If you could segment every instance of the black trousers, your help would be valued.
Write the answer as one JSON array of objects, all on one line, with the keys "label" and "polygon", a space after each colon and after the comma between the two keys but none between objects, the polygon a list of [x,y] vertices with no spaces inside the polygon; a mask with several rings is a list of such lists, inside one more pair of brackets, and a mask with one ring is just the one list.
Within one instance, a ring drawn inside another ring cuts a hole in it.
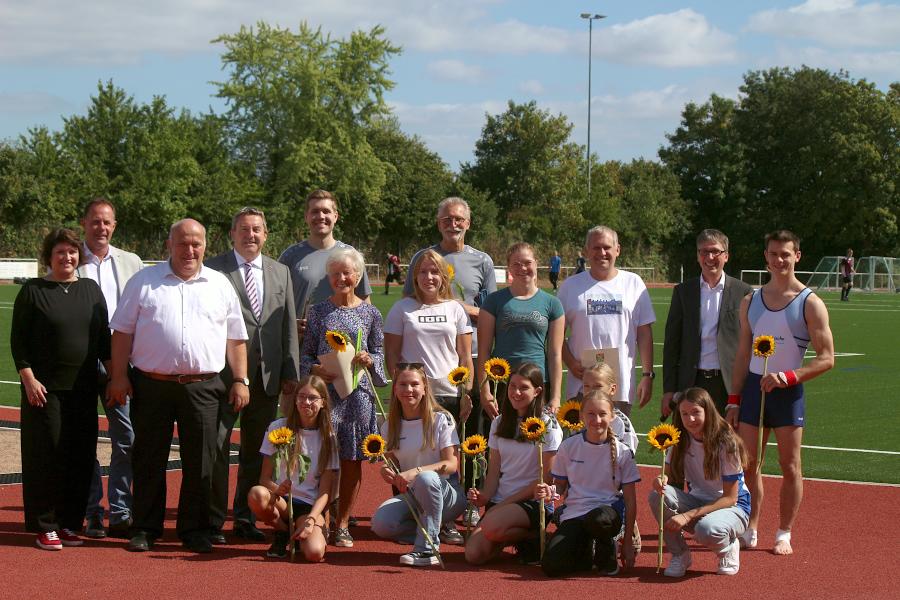
[{"label": "black trousers", "polygon": [[719,414],[724,417],[726,409],[728,393],[720,370],[718,375],[711,377],[706,377],[698,371],[695,378],[694,385],[706,390],[713,400]]},{"label": "black trousers", "polygon": [[[546,575],[553,577],[583,571],[590,571],[594,563],[605,564],[610,559],[609,552],[614,552],[612,540],[619,532],[622,526],[621,517],[615,509],[609,506],[599,506],[583,516],[566,520],[561,523],[547,545],[541,564]],[[593,543],[596,539],[598,556],[594,556]]]},{"label": "black trousers", "polygon": [[251,488],[258,484],[262,465],[262,457],[260,449],[266,430],[275,417],[278,405],[278,397],[266,395],[261,376],[258,369],[257,375],[251,383],[250,390],[250,402],[238,413],[234,412],[232,405],[225,399],[220,402],[218,420],[217,453],[213,474],[210,513],[210,527],[215,530],[221,530],[226,518],[227,510],[230,456],[231,435],[236,422],[240,416],[240,440],[239,463],[233,507],[234,522],[254,523],[255,519],[248,506],[247,497]]},{"label": "black trousers", "polygon": [[27,400],[23,385],[21,395],[21,448],[24,510],[26,530],[34,533],[65,528],[78,532],[82,528],[92,479],[98,433],[97,391],[48,391],[44,408],[32,406]]},{"label": "black trousers", "polygon": [[182,472],[176,527],[178,536],[183,539],[198,534],[206,534],[210,527],[210,503],[213,471],[217,447],[217,421],[220,403],[226,396],[227,390],[219,375],[207,381],[185,384],[152,380],[136,370],[132,381],[134,392],[131,409],[132,424],[135,432],[132,460],[134,475],[134,531],[143,531],[154,537],[162,536],[166,505],[166,467],[172,439],[173,424],[177,422]]}]

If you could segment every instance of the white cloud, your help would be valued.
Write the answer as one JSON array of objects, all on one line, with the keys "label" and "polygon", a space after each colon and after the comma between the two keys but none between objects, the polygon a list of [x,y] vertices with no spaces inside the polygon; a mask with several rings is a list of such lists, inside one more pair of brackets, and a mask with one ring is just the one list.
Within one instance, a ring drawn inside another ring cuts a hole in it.
[{"label": "white cloud", "polygon": [[458,82],[471,83],[476,83],[484,80],[487,76],[486,71],[477,65],[470,65],[458,60],[448,59],[446,60],[440,60],[429,63],[426,69],[430,75],[438,79]]},{"label": "white cloud", "polygon": [[52,113],[58,114],[73,108],[68,101],[55,95],[44,92],[32,91],[24,92],[0,93],[0,113],[22,115],[38,115]]},{"label": "white cloud", "polygon": [[812,40],[827,47],[845,48],[856,47],[896,47],[900,41],[900,5],[884,5],[877,3],[859,4],[854,0],[809,0],[805,3],[786,9],[775,9],[759,12],[751,17],[747,26],[747,31],[766,34],[779,38]]},{"label": "white cloud", "polygon": [[601,29],[594,33],[594,43],[595,55],[611,61],[629,64],[641,64],[665,67],[693,67],[734,62],[737,56],[734,46],[735,38],[710,24],[704,16],[690,9],[684,9],[672,13],[655,15],[623,24]]},{"label": "white cloud", "polygon": [[526,94],[534,96],[542,95],[545,90],[544,86],[539,80],[531,79],[522,82],[519,86],[519,91]]},{"label": "white cloud", "polygon": [[[855,77],[870,76],[876,73],[888,73],[895,77],[900,73],[900,51],[861,52],[839,51],[817,47],[789,47],[781,45],[777,48],[775,61],[779,64],[797,67],[803,65],[835,71],[841,69],[845,70]],[[760,68],[765,68],[772,64],[768,59],[764,64],[760,64]]]}]

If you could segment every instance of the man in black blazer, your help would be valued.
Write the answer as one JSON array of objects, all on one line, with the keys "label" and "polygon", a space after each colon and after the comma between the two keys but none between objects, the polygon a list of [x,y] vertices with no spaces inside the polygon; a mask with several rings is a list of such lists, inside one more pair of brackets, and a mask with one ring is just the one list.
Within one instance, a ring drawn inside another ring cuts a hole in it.
[{"label": "man in black blazer", "polygon": [[702,387],[710,393],[720,413],[724,414],[731,383],[731,375],[740,333],[739,311],[742,298],[753,291],[750,285],[724,274],[724,267],[728,260],[728,238],[720,230],[704,229],[697,238],[697,259],[701,269],[701,277],[693,278],[675,286],[665,329],[663,372],[663,392],[661,413],[664,417],[669,415],[674,394],[693,386]]},{"label": "man in black blazer", "polygon": [[[259,450],[267,428],[275,417],[280,391],[289,394],[294,390],[299,375],[299,356],[295,306],[289,268],[261,253],[267,238],[267,227],[263,211],[247,206],[234,216],[230,233],[234,250],[209,259],[206,264],[229,278],[239,297],[248,335],[247,355],[250,402],[239,412],[226,402],[219,407],[218,452],[213,475],[210,518],[212,529],[210,538],[213,543],[226,543],[221,530],[227,510],[231,434],[237,418],[241,418],[239,464],[237,482],[233,506],[235,536],[254,541],[265,541],[265,536],[254,524],[254,517],[247,504],[247,495],[251,487],[258,484],[262,462]],[[231,381],[230,374],[225,373],[225,381]]]}]

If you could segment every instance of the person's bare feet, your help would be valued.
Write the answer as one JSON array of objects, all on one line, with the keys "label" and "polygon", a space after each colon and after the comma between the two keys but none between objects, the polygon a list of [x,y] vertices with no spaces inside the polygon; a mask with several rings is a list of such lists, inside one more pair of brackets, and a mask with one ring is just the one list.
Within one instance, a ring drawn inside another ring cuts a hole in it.
[{"label": "person's bare feet", "polygon": [[791,532],[778,529],[775,538],[775,543],[773,549],[773,554],[778,555],[789,555],[793,553],[792,547],[790,542],[791,538]]}]

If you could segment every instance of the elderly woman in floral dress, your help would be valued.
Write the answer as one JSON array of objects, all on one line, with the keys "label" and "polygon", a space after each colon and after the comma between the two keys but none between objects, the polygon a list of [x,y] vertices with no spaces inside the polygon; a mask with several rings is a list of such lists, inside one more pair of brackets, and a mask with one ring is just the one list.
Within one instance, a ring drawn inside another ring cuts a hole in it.
[{"label": "elderly woman in floral dress", "polygon": [[[340,477],[338,511],[333,541],[336,546],[353,547],[353,539],[349,532],[351,510],[357,498],[361,484],[362,440],[368,435],[377,431],[375,407],[376,392],[373,386],[386,386],[384,363],[382,318],[378,310],[355,295],[355,289],[361,278],[365,267],[362,255],[352,248],[340,248],[332,253],[326,265],[327,274],[333,293],[328,299],[309,308],[307,330],[303,341],[301,361],[301,375],[314,374],[326,380],[331,395],[332,421],[339,445],[340,463]],[[339,395],[332,383],[338,375],[319,363],[318,356],[333,351],[326,338],[327,331],[340,331],[352,345],[356,343],[358,332],[362,332],[360,349],[353,358],[353,366],[360,369],[357,386],[344,399]]]}]

